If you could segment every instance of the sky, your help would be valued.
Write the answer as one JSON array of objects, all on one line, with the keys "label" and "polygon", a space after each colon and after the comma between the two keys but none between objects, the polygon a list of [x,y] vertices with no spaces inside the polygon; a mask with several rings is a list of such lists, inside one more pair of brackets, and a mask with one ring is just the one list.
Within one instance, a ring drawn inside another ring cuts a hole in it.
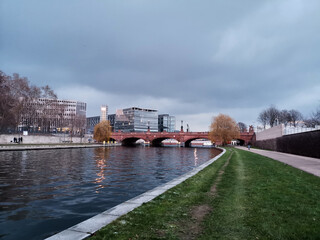
[{"label": "sky", "polygon": [[116,109],[135,107],[156,109],[160,112],[176,116],[178,130],[182,119],[189,126],[191,131],[208,131],[212,118],[220,113],[227,114],[236,121],[256,126],[258,114],[272,104],[279,109],[296,109],[308,117],[320,104],[320,0],[270,0],[266,1],[246,0],[200,0],[102,0],[0,0],[0,70],[9,75],[17,73],[28,78],[31,83],[39,86],[50,85],[61,99],[75,100],[87,103],[87,117],[100,115],[100,106],[105,104],[109,105],[109,114],[115,113]]}]

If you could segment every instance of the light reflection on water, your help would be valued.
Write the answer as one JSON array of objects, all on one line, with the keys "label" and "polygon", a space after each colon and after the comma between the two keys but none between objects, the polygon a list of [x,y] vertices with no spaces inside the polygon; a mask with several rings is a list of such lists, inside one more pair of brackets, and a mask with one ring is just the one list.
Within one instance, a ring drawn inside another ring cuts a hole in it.
[{"label": "light reflection on water", "polygon": [[118,147],[114,148],[74,149],[7,152],[0,152],[0,239],[42,239],[82,221],[92,216],[164,183],[190,170],[196,166],[212,158],[219,153],[214,149],[170,148],[133,148]]},{"label": "light reflection on water", "polygon": [[197,148],[194,148],[194,166],[197,166],[198,165],[198,161]]}]

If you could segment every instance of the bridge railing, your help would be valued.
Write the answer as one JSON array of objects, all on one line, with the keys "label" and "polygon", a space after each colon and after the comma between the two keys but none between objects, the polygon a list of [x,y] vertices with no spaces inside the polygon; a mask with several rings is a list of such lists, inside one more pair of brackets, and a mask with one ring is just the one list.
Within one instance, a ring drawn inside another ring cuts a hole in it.
[{"label": "bridge railing", "polygon": [[126,134],[130,135],[147,134],[147,133],[154,134],[169,135],[178,134],[189,134],[193,135],[204,134],[209,134],[209,132],[112,132],[112,134]]}]

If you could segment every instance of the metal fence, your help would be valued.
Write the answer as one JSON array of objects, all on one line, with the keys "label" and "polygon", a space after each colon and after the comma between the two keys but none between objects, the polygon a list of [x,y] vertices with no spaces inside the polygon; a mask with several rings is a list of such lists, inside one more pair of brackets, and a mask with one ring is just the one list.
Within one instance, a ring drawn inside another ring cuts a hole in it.
[{"label": "metal fence", "polygon": [[315,128],[302,127],[298,127],[288,126],[283,128],[283,135],[287,135],[300,133],[312,131],[320,130],[320,125],[316,125],[318,126],[315,126]]}]

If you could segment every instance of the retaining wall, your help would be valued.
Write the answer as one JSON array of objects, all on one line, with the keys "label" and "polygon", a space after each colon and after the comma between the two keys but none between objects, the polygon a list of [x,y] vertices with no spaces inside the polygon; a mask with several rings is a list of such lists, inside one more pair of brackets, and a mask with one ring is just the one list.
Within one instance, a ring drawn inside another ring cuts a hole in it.
[{"label": "retaining wall", "polygon": [[276,126],[265,130],[261,132],[257,132],[256,135],[256,140],[259,141],[270,139],[272,139],[280,137],[283,135],[283,125],[281,124]]},{"label": "retaining wall", "polygon": [[67,142],[78,143],[88,143],[89,136],[88,138],[88,136],[82,137],[84,138],[76,137],[72,137],[72,139],[67,135],[62,135],[64,134],[54,136],[52,135],[47,136],[43,135],[31,135],[25,136],[17,134],[4,134],[0,135],[0,144],[11,144],[9,143],[15,144],[13,140],[15,138],[23,137],[23,143],[26,144],[54,144]]},{"label": "retaining wall", "polygon": [[314,131],[288,135],[272,139],[261,140],[254,143],[254,146],[264,149],[288,153],[305,156],[311,157],[320,158],[320,130],[316,130],[318,131]]}]

